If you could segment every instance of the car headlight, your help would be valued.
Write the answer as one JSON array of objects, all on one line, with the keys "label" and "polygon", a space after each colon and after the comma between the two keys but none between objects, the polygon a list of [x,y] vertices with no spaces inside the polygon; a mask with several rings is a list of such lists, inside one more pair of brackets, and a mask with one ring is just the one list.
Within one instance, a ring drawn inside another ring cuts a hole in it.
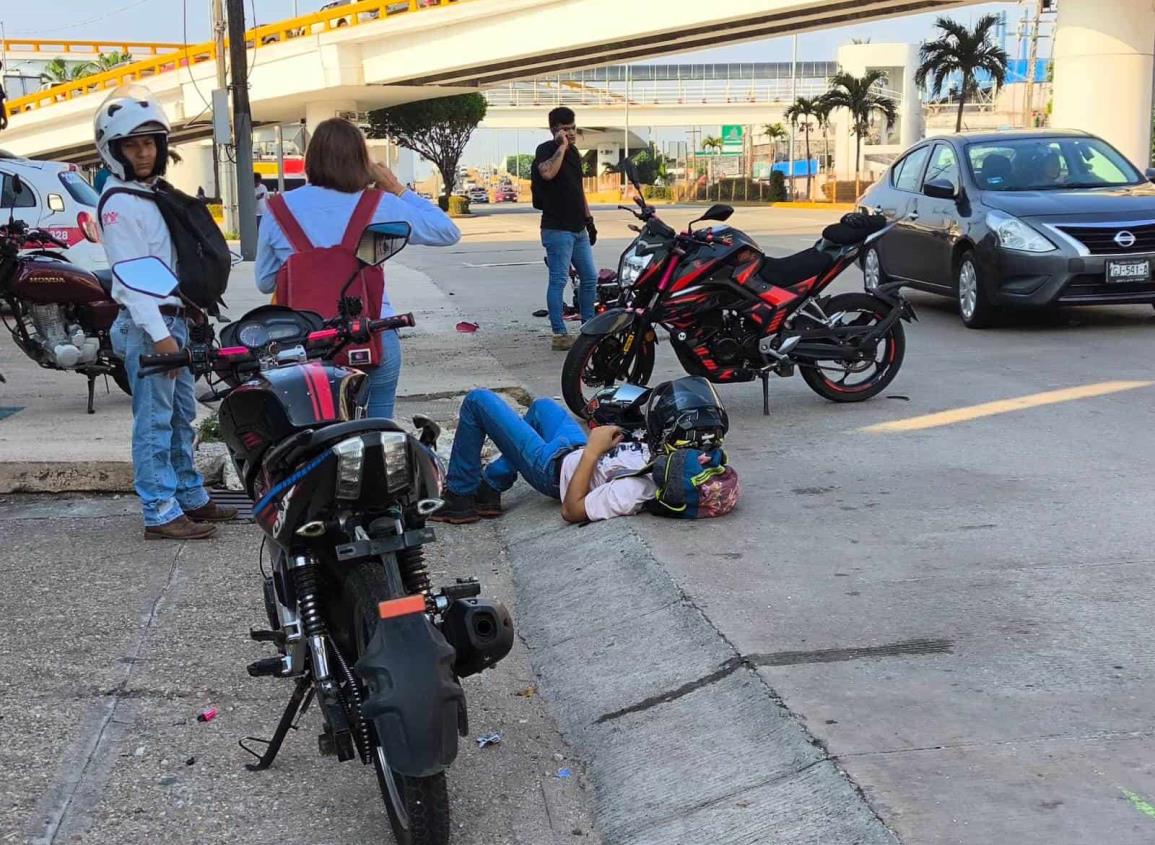
[{"label": "car headlight", "polygon": [[623,257],[618,274],[620,284],[624,287],[633,285],[652,261],[654,257],[653,253],[643,256],[639,256],[633,253],[629,253]]},{"label": "car headlight", "polygon": [[1016,217],[997,211],[989,211],[986,217],[987,226],[995,233],[1002,247],[1009,249],[1034,253],[1041,253],[1055,250],[1056,246],[1043,235]]},{"label": "car headlight", "polygon": [[385,463],[386,483],[386,488],[389,493],[397,492],[407,487],[410,481],[409,453],[408,449],[407,436],[399,432],[382,432],[381,437],[382,450]]}]

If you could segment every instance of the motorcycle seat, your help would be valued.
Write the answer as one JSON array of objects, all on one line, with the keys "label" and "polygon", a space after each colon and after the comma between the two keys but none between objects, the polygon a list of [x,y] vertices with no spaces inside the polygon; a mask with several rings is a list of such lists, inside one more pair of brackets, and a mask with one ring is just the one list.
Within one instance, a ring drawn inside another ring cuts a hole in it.
[{"label": "motorcycle seat", "polygon": [[111,269],[99,269],[91,271],[99,282],[105,293],[111,295],[112,284],[113,280],[113,274]]},{"label": "motorcycle seat", "polygon": [[758,274],[764,281],[780,287],[789,286],[822,274],[832,267],[835,260],[832,255],[811,248],[783,258],[765,257]]},{"label": "motorcycle seat", "polygon": [[[822,233],[823,239],[839,246],[848,246],[860,243],[868,237],[886,226],[888,221],[883,215],[847,214],[840,222],[827,226]],[[847,218],[852,218],[855,222],[850,224],[845,222]]]}]

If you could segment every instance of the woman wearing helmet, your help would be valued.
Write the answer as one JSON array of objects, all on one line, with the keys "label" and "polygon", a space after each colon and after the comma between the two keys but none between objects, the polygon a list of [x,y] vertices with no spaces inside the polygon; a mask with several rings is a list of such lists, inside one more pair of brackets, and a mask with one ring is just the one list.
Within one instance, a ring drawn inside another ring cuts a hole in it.
[{"label": "woman wearing helmet", "polygon": [[[138,379],[140,355],[177,353],[189,337],[183,302],[176,294],[161,300],[129,289],[114,276],[111,293],[122,309],[111,330],[114,351],[123,358],[133,389],[133,441],[134,487],[142,503],[146,539],[204,540],[216,534],[213,522],[231,519],[236,513],[213,504],[193,463],[193,422],[196,412],[193,376],[184,368]],[[169,160],[167,118],[146,89],[134,86],[116,91],[105,100],[94,117],[95,142],[102,161],[111,173],[103,189],[129,188],[135,191],[153,191]],[[176,273],[176,256],[171,235],[155,202],[121,191],[102,202],[100,223],[109,264],[144,257],[157,257]]]}]

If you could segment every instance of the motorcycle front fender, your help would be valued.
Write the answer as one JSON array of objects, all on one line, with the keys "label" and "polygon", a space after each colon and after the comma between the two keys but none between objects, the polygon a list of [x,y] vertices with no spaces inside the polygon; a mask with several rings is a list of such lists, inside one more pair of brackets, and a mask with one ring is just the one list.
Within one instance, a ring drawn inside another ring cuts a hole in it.
[{"label": "motorcycle front fender", "polygon": [[374,634],[354,669],[369,689],[360,709],[366,718],[371,719],[391,769],[405,776],[426,777],[446,769],[457,757],[458,737],[469,732],[464,693],[453,672],[455,652],[441,633],[424,614],[416,613],[377,621]]},{"label": "motorcycle front fender", "polygon": [[635,319],[634,313],[629,310],[621,308],[606,310],[581,326],[581,334],[589,336],[603,336],[617,333],[628,327]]}]

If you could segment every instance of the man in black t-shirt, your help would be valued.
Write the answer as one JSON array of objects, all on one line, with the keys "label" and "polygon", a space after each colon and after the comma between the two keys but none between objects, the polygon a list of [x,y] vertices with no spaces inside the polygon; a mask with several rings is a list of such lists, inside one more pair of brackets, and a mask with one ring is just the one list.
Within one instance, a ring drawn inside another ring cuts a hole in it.
[{"label": "man in black t-shirt", "polygon": [[571,263],[577,270],[580,280],[579,303],[583,322],[593,318],[596,295],[597,272],[591,247],[596,243],[597,232],[583,191],[581,158],[575,146],[576,130],[574,111],[560,106],[549,113],[549,124],[553,139],[537,147],[531,178],[534,207],[542,211],[541,236],[549,268],[547,305],[553,337],[553,349],[564,351],[572,346],[573,338],[567,334],[563,313],[564,295]]}]

